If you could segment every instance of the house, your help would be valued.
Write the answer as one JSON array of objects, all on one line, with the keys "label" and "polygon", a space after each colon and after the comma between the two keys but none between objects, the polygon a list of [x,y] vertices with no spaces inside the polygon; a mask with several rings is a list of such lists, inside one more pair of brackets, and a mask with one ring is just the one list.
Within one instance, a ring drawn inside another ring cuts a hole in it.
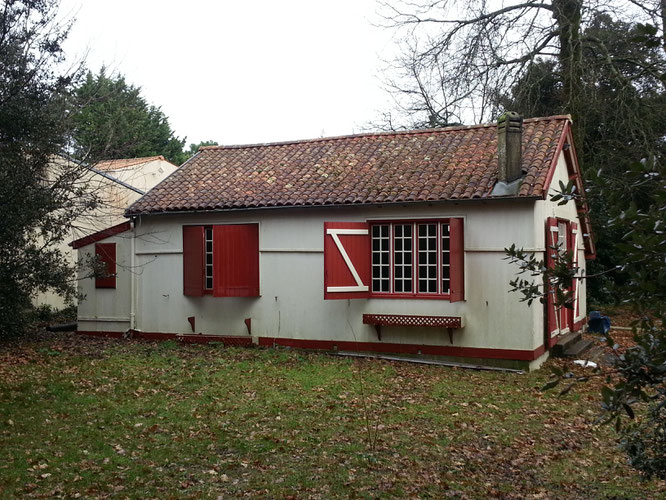
[{"label": "house", "polygon": [[82,255],[108,255],[109,277],[80,283],[88,299],[79,305],[79,333],[116,336],[126,333],[149,338],[176,338],[188,342],[214,340],[235,344],[420,355],[506,366],[538,367],[562,334],[581,328],[586,312],[584,280],[576,284],[574,309],[558,309],[552,303],[528,306],[508,290],[517,269],[506,262],[504,249],[513,243],[541,257],[557,242],[574,253],[580,269],[594,253],[586,207],[580,200],[559,206],[548,198],[560,181],[575,180],[579,192],[583,192],[568,116],[526,119],[507,112],[497,124],[347,136],[267,144],[204,147],[175,172],[128,208],[126,222],[73,243]]},{"label": "house", "polygon": [[[86,192],[94,196],[98,203],[96,208],[78,217],[73,223],[71,229],[72,239],[78,239],[126,221],[124,211],[135,201],[178,168],[160,155],[151,157],[113,160],[107,160],[96,163],[93,167],[81,167],[77,164],[76,168],[80,168],[84,172],[79,182],[85,185]],[[56,309],[61,309],[66,306],[64,299],[57,294],[50,291],[45,293],[39,293],[34,299],[34,305],[48,305]],[[74,266],[77,262],[77,252],[70,246],[69,241],[63,241],[58,247],[67,258],[69,263]],[[58,158],[52,162],[52,169],[63,168],[72,168],[70,159]]]}]

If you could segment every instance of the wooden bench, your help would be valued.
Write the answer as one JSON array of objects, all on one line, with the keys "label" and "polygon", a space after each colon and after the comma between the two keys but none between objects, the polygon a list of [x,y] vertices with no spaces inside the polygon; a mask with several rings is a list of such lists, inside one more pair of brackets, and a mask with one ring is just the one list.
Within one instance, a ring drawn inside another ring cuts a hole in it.
[{"label": "wooden bench", "polygon": [[453,343],[453,330],[462,328],[464,326],[462,317],[444,316],[408,315],[382,314],[363,314],[363,323],[373,325],[381,342],[381,326],[406,326],[423,327],[446,328],[449,335],[450,342]]}]

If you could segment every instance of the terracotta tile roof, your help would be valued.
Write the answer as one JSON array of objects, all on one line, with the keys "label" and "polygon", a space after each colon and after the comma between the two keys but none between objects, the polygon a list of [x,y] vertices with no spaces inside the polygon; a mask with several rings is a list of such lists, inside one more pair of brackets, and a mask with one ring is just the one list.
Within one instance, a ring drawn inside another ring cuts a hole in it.
[{"label": "terracotta tile roof", "polygon": [[[368,134],[278,143],[240,146],[205,146],[192,158],[130,207],[125,215],[175,211],[199,211],[267,207],[371,204],[441,200],[489,198],[497,179],[497,133],[495,124],[389,133]],[[545,118],[525,119],[523,129],[523,168],[526,173],[517,195],[524,197],[541,197],[549,170],[553,164],[559,140],[564,134],[569,122],[567,115]]]},{"label": "terracotta tile roof", "polygon": [[158,160],[167,161],[165,157],[161,155],[157,156],[137,158],[123,159],[103,160],[94,165],[96,169],[103,170],[117,170],[139,165]]}]

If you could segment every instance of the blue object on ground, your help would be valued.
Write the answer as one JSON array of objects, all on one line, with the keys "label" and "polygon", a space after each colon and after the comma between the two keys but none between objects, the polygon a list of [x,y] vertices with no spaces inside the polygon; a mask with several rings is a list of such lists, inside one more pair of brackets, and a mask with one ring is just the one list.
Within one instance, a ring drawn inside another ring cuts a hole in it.
[{"label": "blue object on ground", "polygon": [[611,321],[609,317],[603,315],[598,311],[591,311],[589,315],[588,325],[588,329],[592,332],[600,334],[606,334],[610,329],[611,325]]}]

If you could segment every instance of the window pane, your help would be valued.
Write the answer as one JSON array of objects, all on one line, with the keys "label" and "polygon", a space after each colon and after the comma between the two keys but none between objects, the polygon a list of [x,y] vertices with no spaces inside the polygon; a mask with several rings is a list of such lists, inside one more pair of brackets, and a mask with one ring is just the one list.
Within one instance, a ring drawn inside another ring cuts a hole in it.
[{"label": "window pane", "polygon": [[446,279],[444,279],[443,282],[442,293],[446,294],[450,294],[450,280]]},{"label": "window pane", "polygon": [[388,282],[390,271],[390,240],[389,235],[390,229],[390,225],[386,224],[372,225],[372,277],[373,275],[372,288],[372,292],[389,292],[390,288]]},{"label": "window pane", "polygon": [[393,269],[393,287],[395,292],[400,292],[411,291],[411,272],[413,255],[411,249],[411,224],[395,224],[393,227],[394,262]]},{"label": "window pane", "polygon": [[442,237],[441,238],[441,293],[446,294],[450,294],[450,247],[449,224],[444,222],[441,226]]},{"label": "window pane", "polygon": [[419,292],[424,293],[437,293],[437,223],[418,224],[418,241],[419,259],[418,264],[419,288]]}]

